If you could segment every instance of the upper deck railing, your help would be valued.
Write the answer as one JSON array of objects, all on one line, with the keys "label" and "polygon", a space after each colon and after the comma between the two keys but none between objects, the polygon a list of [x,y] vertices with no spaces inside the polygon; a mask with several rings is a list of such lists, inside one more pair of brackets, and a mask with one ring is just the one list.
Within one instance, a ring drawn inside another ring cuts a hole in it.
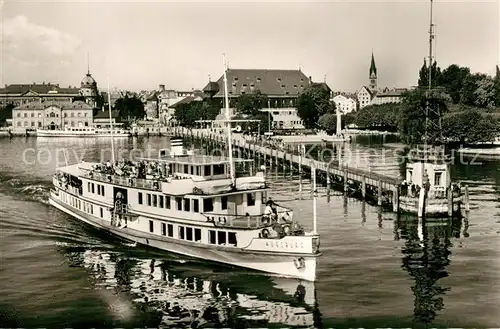
[{"label": "upper deck railing", "polygon": [[449,160],[445,153],[445,150],[443,146],[419,145],[411,150],[410,151],[407,158],[411,161],[442,161]]}]

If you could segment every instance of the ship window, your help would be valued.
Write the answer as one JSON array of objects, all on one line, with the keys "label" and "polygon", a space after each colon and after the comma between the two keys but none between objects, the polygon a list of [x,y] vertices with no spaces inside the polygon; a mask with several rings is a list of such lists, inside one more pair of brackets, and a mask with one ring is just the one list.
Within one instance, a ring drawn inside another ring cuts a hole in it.
[{"label": "ship window", "polygon": [[143,196],[142,192],[138,192],[138,203],[142,205],[143,203]]},{"label": "ship window", "polygon": [[188,165],[184,165],[184,173],[189,174],[189,166]]},{"label": "ship window", "polygon": [[183,226],[179,226],[179,237],[180,239],[184,239],[185,238],[184,233],[184,228]]},{"label": "ship window", "polygon": [[178,197],[174,198],[176,199],[177,208],[176,209],[180,211],[182,210],[182,198]]},{"label": "ship window", "polygon": [[173,226],[172,224],[168,224],[167,229],[167,233],[169,237],[173,237]]},{"label": "ship window", "polygon": [[234,232],[228,232],[228,244],[236,246],[237,244],[236,233]]},{"label": "ship window", "polygon": [[152,196],[152,203],[153,207],[157,207],[157,196],[158,195],[154,194]]},{"label": "ship window", "polygon": [[254,206],[255,204],[255,194],[253,193],[247,193],[247,206]]},{"label": "ship window", "polygon": [[167,235],[166,234],[166,225],[165,223],[161,223],[161,231],[163,236]]},{"label": "ship window", "polygon": [[195,228],[194,231],[194,241],[197,242],[201,242],[201,229]]},{"label": "ship window", "polygon": [[196,175],[199,176],[200,176],[200,166],[196,166]]},{"label": "ship window", "polygon": [[221,210],[225,210],[227,209],[228,197],[226,196],[222,196],[221,199]]},{"label": "ship window", "polygon": [[91,192],[94,193],[95,193],[94,184],[93,182],[91,185]]},{"label": "ship window", "polygon": [[204,168],[204,176],[211,176],[211,166],[209,165],[205,165]]},{"label": "ship window", "polygon": [[217,232],[218,240],[218,244],[221,245],[226,244],[226,232],[224,231],[219,231]]},{"label": "ship window", "polygon": [[191,241],[193,240],[193,231],[191,227],[186,227],[186,240]]},{"label": "ship window", "polygon": [[162,195],[161,195],[157,198],[159,198],[158,201],[158,206],[161,208],[165,207],[164,206],[164,199]]},{"label": "ship window", "polygon": [[90,212],[93,216],[93,206],[91,203],[90,208]]},{"label": "ship window", "polygon": [[91,184],[92,183],[88,182],[88,191],[90,194],[91,190]]},{"label": "ship window", "polygon": [[154,231],[154,222],[151,220],[149,220],[149,230],[152,234]]},{"label": "ship window", "polygon": [[105,196],[105,191],[104,193],[105,189],[104,191],[104,184],[103,186],[102,184],[101,189],[102,196]]},{"label": "ship window", "polygon": [[212,230],[209,230],[209,243],[212,244],[216,244],[216,232]]},{"label": "ship window", "polygon": [[101,192],[101,186],[99,184],[95,184],[97,185],[97,194],[100,195],[101,194],[100,190]]},{"label": "ship window", "polygon": [[266,199],[266,194],[265,192],[261,192],[261,204],[265,204],[267,200]]},{"label": "ship window", "polygon": [[150,206],[151,206],[152,201],[151,198],[151,194],[148,193],[147,196],[147,205]]},{"label": "ship window", "polygon": [[193,211],[197,213],[199,212],[199,200],[195,199],[193,201]]},{"label": "ship window", "polygon": [[189,213],[190,209],[190,203],[191,199],[185,198],[184,200],[183,198],[184,207],[184,211],[188,211]]},{"label": "ship window", "polygon": [[100,217],[103,218],[103,209],[104,208],[100,207]]},{"label": "ship window", "polygon": [[438,186],[441,185],[441,181],[442,173],[440,172],[436,172],[438,173],[435,173],[434,185]]},{"label": "ship window", "polygon": [[203,212],[209,212],[213,211],[213,198],[207,198],[203,200]]},{"label": "ship window", "polygon": [[170,209],[171,207],[171,203],[170,196],[165,196],[165,207],[166,209]]},{"label": "ship window", "polygon": [[213,166],[213,174],[216,175],[220,175],[224,174],[224,168],[225,168],[224,164],[218,164]]},{"label": "ship window", "polygon": [[194,166],[190,166],[190,174],[193,175],[194,175]]}]

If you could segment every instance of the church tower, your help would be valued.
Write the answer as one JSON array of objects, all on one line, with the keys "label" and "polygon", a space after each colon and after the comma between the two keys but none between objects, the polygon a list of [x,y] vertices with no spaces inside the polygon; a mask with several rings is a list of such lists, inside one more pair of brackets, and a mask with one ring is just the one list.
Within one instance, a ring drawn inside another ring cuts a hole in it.
[{"label": "church tower", "polygon": [[98,95],[97,83],[96,82],[92,76],[90,72],[89,58],[88,61],[88,68],[86,76],[82,79],[80,89],[80,95],[86,98],[86,103],[94,107],[96,106],[96,98]]},{"label": "church tower", "polygon": [[374,58],[373,52],[372,51],[371,63],[369,73],[369,78],[370,84],[369,82],[369,87],[372,92],[376,92],[377,90],[377,71]]}]

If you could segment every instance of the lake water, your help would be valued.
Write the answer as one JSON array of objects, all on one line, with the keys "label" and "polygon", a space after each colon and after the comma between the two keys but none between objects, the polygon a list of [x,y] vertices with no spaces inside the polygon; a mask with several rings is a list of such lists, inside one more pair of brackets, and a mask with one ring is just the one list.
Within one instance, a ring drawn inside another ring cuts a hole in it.
[{"label": "lake water", "polygon": [[[420,224],[415,217],[403,217],[334,192],[329,203],[323,194],[318,200],[318,228],[321,235],[321,255],[318,265],[317,283],[275,277],[221,265],[208,263],[129,244],[95,230],[48,205],[51,176],[57,166],[67,161],[73,163],[83,154],[87,161],[100,159],[101,150],[109,148],[109,140],[81,139],[0,138],[0,323],[2,327],[216,327],[426,327],[499,327],[500,287],[499,243],[500,239],[500,165],[498,161],[472,165],[457,164],[453,167],[452,178],[470,186],[471,210],[467,218]],[[312,227],[312,205],[309,181],[304,181],[303,199],[298,199],[298,178],[269,172],[274,199],[295,209],[297,217],[306,228]],[[401,174],[394,151],[362,140],[349,146],[349,154],[357,154],[370,169],[396,176]],[[160,148],[169,145],[165,137],[116,140],[116,147],[122,150]],[[65,157],[62,148],[68,149]]]}]

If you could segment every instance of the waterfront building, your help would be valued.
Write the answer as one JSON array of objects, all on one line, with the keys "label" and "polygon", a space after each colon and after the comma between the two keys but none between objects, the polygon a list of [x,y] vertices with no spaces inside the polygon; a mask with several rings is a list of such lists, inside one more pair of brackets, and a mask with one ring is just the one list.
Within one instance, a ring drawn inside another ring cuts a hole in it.
[{"label": "waterfront building", "polygon": [[374,105],[379,105],[389,103],[398,103],[402,102],[403,96],[403,94],[409,89],[403,88],[395,88],[391,90],[387,90],[383,92],[376,94],[371,103]]},{"label": "waterfront building", "polygon": [[357,97],[359,109],[361,109],[369,105],[371,105],[372,101],[372,100],[375,96],[375,95],[368,86],[363,86],[357,93]]},{"label": "waterfront building", "polygon": [[158,101],[157,92],[153,91],[147,99],[146,102],[145,106],[146,118],[148,120],[154,120],[158,119]]},{"label": "waterfront building", "polygon": [[92,106],[82,101],[68,102],[59,102],[47,101],[43,102],[35,101],[15,107],[12,111],[12,124],[14,129],[45,129],[56,130],[63,129],[67,127],[87,127],[91,126],[93,122],[93,118],[92,114],[93,110]]},{"label": "waterfront building", "polygon": [[341,111],[342,114],[346,114],[348,113],[355,112],[357,107],[356,101],[352,98],[345,96],[341,94],[339,94],[332,98],[332,101],[336,104],[336,109]]},{"label": "waterfront building", "polygon": [[5,85],[5,87],[0,89],[0,108],[10,104],[17,106],[34,102],[71,102],[77,99],[82,99],[92,107],[96,107],[96,97],[98,96],[97,83],[90,73],[89,70],[81,82],[80,88],[70,86],[66,88],[58,86],[60,84],[47,83],[17,84]]},{"label": "waterfront building", "polygon": [[[241,95],[248,94],[259,90],[268,96],[269,101],[268,108],[295,108],[299,94],[312,84],[311,78],[309,78],[300,70],[244,69],[227,69],[229,105],[233,108],[237,98]],[[219,100],[222,107],[222,100],[224,97],[224,91],[223,78],[222,76],[215,82],[210,81],[202,91],[213,99]]]},{"label": "waterfront building", "polygon": [[[305,129],[302,119],[298,116],[296,108],[266,108],[261,110],[261,111],[266,113],[271,112],[272,116],[272,128],[277,129]],[[263,127],[264,131],[268,127]]]}]

